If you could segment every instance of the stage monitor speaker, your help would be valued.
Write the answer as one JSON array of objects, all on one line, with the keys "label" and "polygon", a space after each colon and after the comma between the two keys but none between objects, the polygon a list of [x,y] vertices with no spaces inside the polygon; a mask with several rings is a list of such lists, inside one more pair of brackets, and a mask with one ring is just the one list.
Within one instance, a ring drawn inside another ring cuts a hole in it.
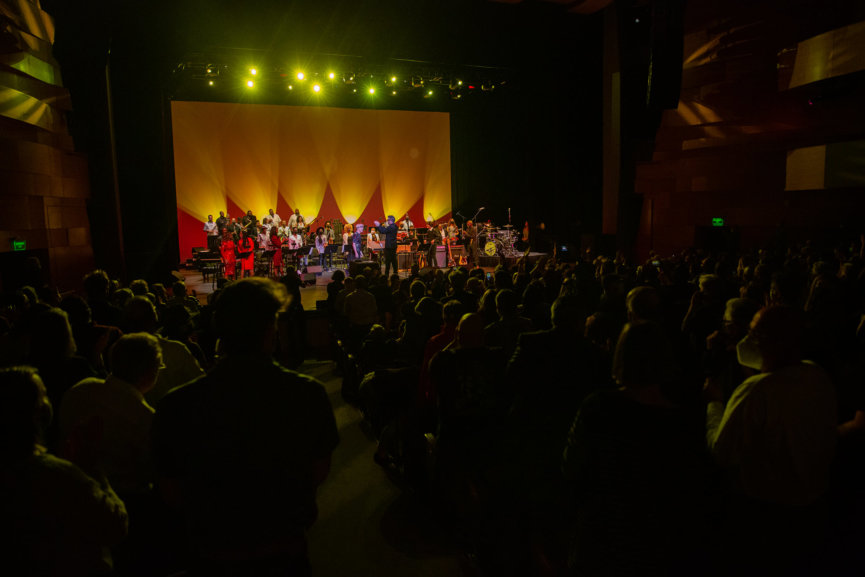
[{"label": "stage monitor speaker", "polygon": [[316,265],[308,265],[307,268],[307,272],[310,273],[321,273],[324,269],[320,266]]},{"label": "stage monitor speaker", "polygon": [[305,273],[300,275],[301,280],[306,283],[314,283],[316,280],[315,274],[311,273]]},{"label": "stage monitor speaker", "polygon": [[439,268],[445,268],[447,265],[447,259],[448,259],[446,246],[436,246],[436,250],[435,257],[436,263]]},{"label": "stage monitor speaker", "polygon": [[369,260],[355,260],[350,263],[349,268],[349,276],[356,276],[362,274],[364,269],[368,267],[373,268],[380,266],[373,261]]},{"label": "stage monitor speaker", "polygon": [[414,261],[415,254],[410,252],[397,252],[397,264],[399,270],[406,270],[410,269]]}]

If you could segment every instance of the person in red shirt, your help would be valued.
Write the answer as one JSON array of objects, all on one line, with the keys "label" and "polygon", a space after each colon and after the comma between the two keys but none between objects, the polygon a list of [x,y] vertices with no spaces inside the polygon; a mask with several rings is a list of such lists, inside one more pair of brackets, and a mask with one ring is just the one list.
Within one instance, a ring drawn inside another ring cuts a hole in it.
[{"label": "person in red shirt", "polygon": [[236,266],[235,243],[230,231],[227,227],[223,232],[222,242],[220,246],[220,250],[226,278],[230,279],[234,279],[236,275]]}]

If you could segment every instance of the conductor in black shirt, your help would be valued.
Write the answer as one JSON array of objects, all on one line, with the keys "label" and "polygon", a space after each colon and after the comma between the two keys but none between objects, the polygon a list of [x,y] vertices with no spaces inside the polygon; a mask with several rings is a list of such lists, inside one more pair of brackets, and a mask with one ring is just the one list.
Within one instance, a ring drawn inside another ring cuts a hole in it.
[{"label": "conductor in black shirt", "polygon": [[397,249],[397,236],[398,228],[395,222],[395,218],[392,214],[387,216],[387,224],[383,226],[377,221],[373,221],[384,241],[385,278],[388,278],[391,264],[395,273],[398,272],[397,259],[396,255]]}]

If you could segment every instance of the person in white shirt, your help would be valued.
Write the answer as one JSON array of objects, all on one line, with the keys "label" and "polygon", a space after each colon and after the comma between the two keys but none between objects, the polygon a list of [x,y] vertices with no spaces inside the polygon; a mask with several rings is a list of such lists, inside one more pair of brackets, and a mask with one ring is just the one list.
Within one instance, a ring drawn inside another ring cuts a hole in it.
[{"label": "person in white shirt", "polygon": [[217,223],[213,219],[213,214],[207,216],[208,220],[204,224],[203,229],[207,236],[207,246],[210,251],[218,250],[219,232]]},{"label": "person in white shirt", "polygon": [[273,208],[272,208],[270,209],[269,210],[269,216],[273,225],[279,226],[281,219],[279,215],[275,213]]},{"label": "person in white shirt", "polygon": [[295,208],[294,213],[289,217],[288,222],[288,226],[289,230],[293,231],[300,228],[303,222],[303,218],[300,213],[299,209]]},{"label": "person in white shirt", "polygon": [[[291,229],[291,233],[288,238],[289,248],[293,250],[298,250],[303,248],[304,244],[303,238],[297,229]],[[296,253],[297,263],[306,266],[307,264],[307,256]]]},{"label": "person in white shirt", "polygon": [[263,226],[260,231],[257,237],[257,242],[260,249],[266,250],[270,250],[270,244],[269,227]]},{"label": "person in white shirt", "polygon": [[400,230],[407,232],[414,228],[414,224],[410,217],[408,213],[407,213],[404,220],[400,224]]}]

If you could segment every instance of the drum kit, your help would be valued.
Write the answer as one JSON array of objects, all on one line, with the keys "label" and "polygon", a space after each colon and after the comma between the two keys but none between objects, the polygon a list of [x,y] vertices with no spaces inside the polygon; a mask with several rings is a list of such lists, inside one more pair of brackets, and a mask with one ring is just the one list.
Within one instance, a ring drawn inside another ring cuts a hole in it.
[{"label": "drum kit", "polygon": [[507,258],[519,256],[519,252],[514,248],[519,236],[513,229],[513,225],[508,224],[500,227],[496,227],[488,223],[479,229],[479,235],[480,247],[486,256],[491,257],[499,256]]}]

